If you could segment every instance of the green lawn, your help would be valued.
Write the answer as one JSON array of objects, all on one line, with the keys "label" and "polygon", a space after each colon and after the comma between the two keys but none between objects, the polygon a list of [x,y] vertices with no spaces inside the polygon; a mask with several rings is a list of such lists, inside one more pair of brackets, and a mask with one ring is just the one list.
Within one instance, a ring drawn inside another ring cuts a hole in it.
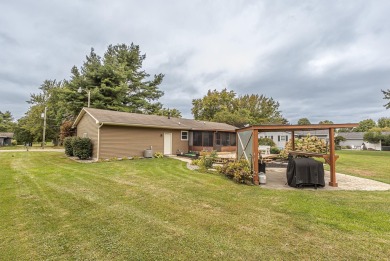
[{"label": "green lawn", "polygon": [[338,173],[348,174],[365,178],[369,178],[390,184],[390,151],[366,151],[340,150],[335,153],[341,157],[336,161],[336,169]]},{"label": "green lawn", "polygon": [[77,163],[56,152],[5,152],[0,154],[0,260],[184,260],[303,260],[387,260],[390,255],[390,191],[375,192],[305,190],[272,190],[251,186],[239,185],[217,174],[205,174],[187,170],[185,163],[170,159],[149,159],[88,164]]}]

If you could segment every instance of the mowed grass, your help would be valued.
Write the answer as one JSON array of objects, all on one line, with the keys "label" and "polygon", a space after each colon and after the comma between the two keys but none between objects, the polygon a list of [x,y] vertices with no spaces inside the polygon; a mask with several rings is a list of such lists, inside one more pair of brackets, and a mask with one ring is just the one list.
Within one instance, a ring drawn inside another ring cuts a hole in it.
[{"label": "mowed grass", "polygon": [[[372,179],[390,184],[390,151],[367,151],[359,150],[361,151],[349,150],[339,150],[335,153],[340,156],[336,163],[336,169],[337,173],[340,173],[352,175],[360,177]],[[329,170],[329,167],[326,168]]]},{"label": "mowed grass", "polygon": [[376,192],[305,190],[274,190],[236,184],[222,176],[215,174],[206,174],[186,169],[185,163],[172,159],[149,159],[85,164],[73,162],[60,153],[51,152],[0,153],[0,260],[176,260],[356,260],[387,260],[390,255],[390,191]]}]

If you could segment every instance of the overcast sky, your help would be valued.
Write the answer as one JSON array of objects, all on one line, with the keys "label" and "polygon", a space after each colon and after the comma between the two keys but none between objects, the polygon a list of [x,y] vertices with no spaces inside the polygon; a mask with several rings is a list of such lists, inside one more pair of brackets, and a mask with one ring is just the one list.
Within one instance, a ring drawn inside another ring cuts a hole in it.
[{"label": "overcast sky", "polygon": [[21,118],[30,106],[26,103],[31,93],[39,93],[39,87],[45,79],[68,79],[73,65],[80,67],[92,46],[101,57],[109,44],[132,43],[140,45],[141,51],[147,55],[143,68],[150,74],[164,73],[165,77],[160,87],[166,93],[160,101],[167,107],[179,109],[184,117],[191,118],[191,99],[204,97],[208,89],[228,89],[240,94],[263,94],[278,101],[283,115],[294,125],[299,118],[306,117],[313,123],[328,119],[336,123],[357,122],[369,118],[390,117],[390,111],[382,107],[386,102],[380,89],[390,89],[390,1],[287,1],[233,1],[223,0],[195,1],[191,0],[181,1],[137,1],[115,0],[106,1],[78,0],[56,1],[50,0],[0,1],[0,111],[9,110],[16,119]]}]

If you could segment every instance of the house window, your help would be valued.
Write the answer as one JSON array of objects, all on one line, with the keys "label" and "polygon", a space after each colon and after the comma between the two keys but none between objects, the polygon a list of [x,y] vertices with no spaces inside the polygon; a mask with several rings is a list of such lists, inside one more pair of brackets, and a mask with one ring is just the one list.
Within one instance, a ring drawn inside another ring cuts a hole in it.
[{"label": "house window", "polygon": [[88,133],[83,133],[83,138],[88,138]]},{"label": "house window", "polygon": [[183,141],[187,141],[188,139],[188,131],[181,131],[181,140]]},{"label": "house window", "polygon": [[286,139],[286,136],[280,136],[280,140],[283,141],[287,140]]}]

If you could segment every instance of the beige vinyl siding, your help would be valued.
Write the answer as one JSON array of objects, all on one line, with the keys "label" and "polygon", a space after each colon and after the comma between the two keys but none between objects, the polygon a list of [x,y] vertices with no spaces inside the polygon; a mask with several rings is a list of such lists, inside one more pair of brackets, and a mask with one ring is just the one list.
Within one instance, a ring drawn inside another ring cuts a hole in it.
[{"label": "beige vinyl siding", "polygon": [[100,130],[100,159],[103,159],[117,157],[142,156],[145,149],[152,147],[153,152],[163,152],[164,146],[164,133],[172,133],[172,151],[174,154],[178,150],[186,152],[188,151],[188,141],[181,141],[181,130],[134,127],[123,126],[103,125]]},{"label": "beige vinyl siding", "polygon": [[93,146],[93,155],[92,157],[96,159],[97,158],[98,142],[98,126],[95,121],[91,116],[86,113],[82,118],[78,124],[77,127],[77,136],[83,138],[85,132],[87,135],[87,137],[91,139]]}]

